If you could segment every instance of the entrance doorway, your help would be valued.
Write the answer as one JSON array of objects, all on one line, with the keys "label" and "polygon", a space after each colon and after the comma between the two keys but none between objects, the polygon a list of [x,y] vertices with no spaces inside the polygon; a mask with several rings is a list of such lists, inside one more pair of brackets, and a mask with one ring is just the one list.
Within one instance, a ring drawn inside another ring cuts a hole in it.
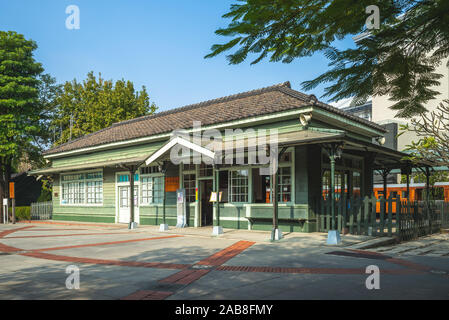
[{"label": "entrance doorway", "polygon": [[[130,208],[129,204],[130,186],[118,186],[118,192],[119,212],[118,223],[130,223]],[[134,221],[140,223],[138,200],[138,193],[139,195],[138,189],[139,187],[135,185],[134,188]]]},{"label": "entrance doorway", "polygon": [[213,224],[213,203],[209,201],[210,199],[211,194],[213,190],[213,181],[212,179],[208,179],[206,180],[200,180],[201,207],[200,209],[201,215],[201,226],[208,226]]}]

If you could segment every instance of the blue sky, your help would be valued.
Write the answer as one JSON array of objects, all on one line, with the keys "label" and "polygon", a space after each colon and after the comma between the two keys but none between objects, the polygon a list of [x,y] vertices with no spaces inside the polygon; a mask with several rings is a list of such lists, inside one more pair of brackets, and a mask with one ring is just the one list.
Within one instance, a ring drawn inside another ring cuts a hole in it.
[{"label": "blue sky", "polygon": [[[229,65],[224,55],[210,59],[204,59],[212,44],[221,43],[228,39],[214,35],[216,28],[227,26],[227,20],[220,18],[236,0],[168,0],[160,1],[150,0],[116,1],[94,0],[16,0],[12,1],[2,0],[0,4],[0,30],[14,30],[37,42],[39,47],[35,54],[35,58],[44,65],[45,71],[55,77],[61,83],[75,78],[79,80],[84,79],[89,71],[100,72],[104,78],[117,80],[122,78],[133,81],[137,88],[145,85],[152,101],[160,107],[160,111],[244,91],[255,89],[289,80],[293,88],[299,90],[301,82],[316,77],[327,69],[327,60],[320,54],[288,64],[263,62],[252,66],[247,62],[237,65]],[[64,26],[67,16],[65,12],[67,5],[77,5],[80,10],[80,30],[69,30]],[[310,92],[318,96],[322,96],[324,85]],[[351,46],[352,40],[348,39],[342,43]]]}]

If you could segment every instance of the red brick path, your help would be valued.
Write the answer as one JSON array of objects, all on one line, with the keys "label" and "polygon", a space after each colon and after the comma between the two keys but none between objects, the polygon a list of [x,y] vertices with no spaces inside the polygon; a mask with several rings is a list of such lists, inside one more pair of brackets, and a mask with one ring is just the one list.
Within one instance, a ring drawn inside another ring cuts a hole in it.
[{"label": "red brick path", "polygon": [[[244,241],[240,241],[222,250],[199,262],[195,264],[198,265],[218,266],[224,263],[242,252],[246,249],[253,245],[256,242]],[[189,270],[184,270],[177,273],[161,280],[158,282],[166,283],[181,284],[185,285],[190,284],[194,282],[203,276],[210,272],[210,270],[204,269],[187,269]]]},{"label": "red brick path", "polygon": [[[118,260],[96,259],[49,254],[42,251],[59,250],[84,247],[108,245],[141,241],[181,237],[181,235],[166,236],[89,244],[57,247],[51,248],[27,250],[10,246],[0,243],[0,252],[15,253],[25,256],[42,259],[79,263],[136,267],[171,269],[182,269],[182,271],[176,273],[159,281],[159,282],[166,283],[186,285],[190,284],[207,274],[212,270],[222,271],[284,273],[295,274],[365,274],[365,268],[297,268],[241,266],[223,266],[224,263],[236,256],[254,244],[254,242],[246,241],[240,241],[196,263],[199,266],[210,266],[210,269],[194,269],[195,265],[187,264],[180,264],[153,262],[145,262]],[[383,269],[381,273],[388,274],[410,274],[423,273],[431,269],[428,267],[404,260],[385,256],[386,261],[406,267],[408,269]],[[164,299],[174,293],[173,292],[141,290],[121,299],[125,300],[151,300]],[[10,239],[11,238],[18,238],[39,237],[37,236],[11,237],[4,238],[8,235],[17,231],[26,230],[34,226],[29,226],[25,227],[6,230],[0,233],[0,238]],[[376,256],[384,256],[380,253],[358,250],[349,250],[351,251]],[[96,235],[95,233],[80,235]],[[64,235],[52,235],[55,236],[66,236]]]},{"label": "red brick path", "polygon": [[205,259],[197,263],[199,265],[203,265],[218,266],[222,264],[231,259],[242,252],[246,249],[253,245],[256,242],[244,241],[240,241],[224,249]]}]

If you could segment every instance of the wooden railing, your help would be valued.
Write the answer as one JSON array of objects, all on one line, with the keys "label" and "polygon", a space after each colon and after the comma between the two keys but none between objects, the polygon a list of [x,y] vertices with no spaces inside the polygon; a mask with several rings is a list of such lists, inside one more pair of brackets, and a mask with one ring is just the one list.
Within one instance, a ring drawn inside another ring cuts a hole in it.
[{"label": "wooden railing", "polygon": [[359,235],[386,236],[397,236],[402,240],[410,240],[425,235],[440,232],[441,228],[449,227],[449,203],[445,202],[441,203],[435,202],[414,201],[410,202],[391,197],[388,199],[376,199],[374,196],[362,198],[347,198],[344,196],[335,201],[335,220],[332,222],[331,207],[331,200],[322,198],[317,201],[315,211],[317,220],[318,232],[325,232],[334,228],[344,234],[348,233]]},{"label": "wooden railing", "polygon": [[48,220],[52,219],[52,210],[53,208],[52,201],[48,201],[46,202],[41,202],[31,203],[31,220]]}]

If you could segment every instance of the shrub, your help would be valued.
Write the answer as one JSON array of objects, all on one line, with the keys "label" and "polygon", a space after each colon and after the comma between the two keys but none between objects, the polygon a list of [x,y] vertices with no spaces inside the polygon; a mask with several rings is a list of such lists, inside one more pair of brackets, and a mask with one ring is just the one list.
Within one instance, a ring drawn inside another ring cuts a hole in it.
[{"label": "shrub", "polygon": [[[31,215],[30,206],[24,206],[20,207],[15,207],[15,211],[16,221],[27,220],[31,220]],[[9,213],[12,214],[12,207],[9,208]]]}]

